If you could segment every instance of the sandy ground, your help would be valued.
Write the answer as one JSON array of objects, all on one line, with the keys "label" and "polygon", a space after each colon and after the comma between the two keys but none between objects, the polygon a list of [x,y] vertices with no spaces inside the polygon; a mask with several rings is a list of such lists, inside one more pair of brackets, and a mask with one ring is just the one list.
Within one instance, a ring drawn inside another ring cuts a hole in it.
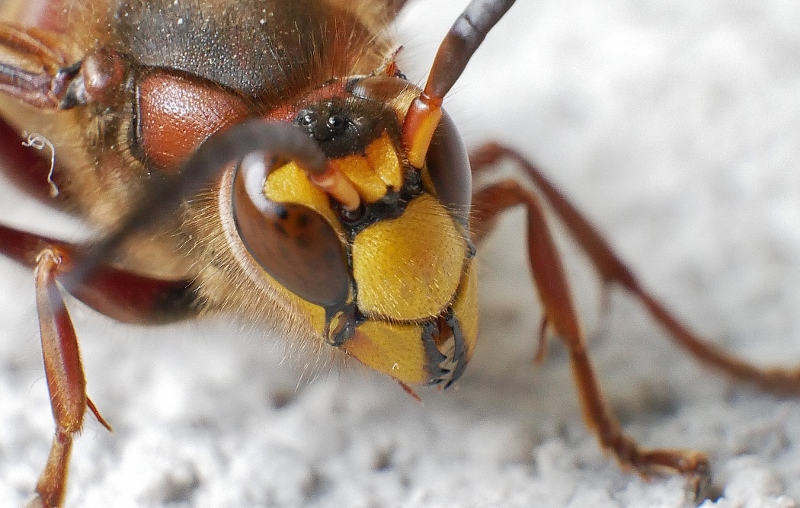
[{"label": "sandy ground", "polygon": [[[453,391],[421,390],[421,405],[388,379],[361,369],[308,371],[315,359],[284,358],[284,340],[226,320],[150,329],[121,326],[71,301],[70,306],[79,331],[91,397],[116,429],[111,435],[90,418],[75,448],[67,507],[295,507],[679,507],[693,505],[681,477],[662,477],[647,481],[623,472],[601,452],[581,420],[564,352],[556,345],[543,365],[531,368],[539,312],[528,279],[521,232],[525,218],[515,212],[482,249],[482,338],[470,368]],[[498,138],[528,154],[590,216],[649,287],[696,330],[745,356],[765,364],[800,365],[800,171],[800,4],[788,1],[742,0],[671,1],[521,0],[486,41],[446,104],[470,145]],[[711,456],[716,497],[703,507],[792,507],[800,500],[800,402],[739,387],[706,371],[673,347],[634,301],[613,292],[608,314],[600,313],[597,282],[577,248],[564,238],[563,246],[596,363],[609,397],[629,433],[645,445],[705,449]],[[0,259],[0,506],[20,506],[26,499],[46,458],[52,427],[38,344],[31,273]],[[421,82],[439,41],[466,1],[427,0],[411,5],[397,30],[409,78]],[[0,221],[43,231],[63,231],[45,214],[5,188],[0,196]]]}]

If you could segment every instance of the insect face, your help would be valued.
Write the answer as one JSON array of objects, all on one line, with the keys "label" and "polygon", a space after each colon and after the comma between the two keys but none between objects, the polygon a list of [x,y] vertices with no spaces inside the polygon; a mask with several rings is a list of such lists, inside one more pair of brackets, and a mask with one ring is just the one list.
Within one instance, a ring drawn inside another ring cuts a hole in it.
[{"label": "insect face", "polygon": [[[472,54],[512,2],[475,0],[446,34],[423,87],[409,83],[398,70],[397,47],[384,30],[401,2],[319,0],[169,1],[114,1],[71,6],[61,16],[0,26],[0,110],[19,131],[4,134],[0,149],[13,154],[22,130],[52,144],[56,158],[10,157],[9,177],[27,184],[31,195],[89,222],[98,233],[94,241],[74,244],[0,225],[0,252],[34,269],[37,307],[51,407],[56,429],[49,461],[35,489],[39,505],[59,506],[64,498],[71,447],[88,409],[102,425],[108,425],[87,394],[93,385],[85,380],[67,293],[119,321],[152,324],[228,313],[250,322],[257,331],[278,329],[294,344],[310,345],[325,356],[352,358],[402,383],[452,385],[472,355],[477,333],[475,247],[506,210],[517,206],[526,213],[514,236],[523,230],[528,263],[511,277],[536,288],[541,304],[541,321],[525,328],[528,352],[502,364],[510,374],[529,366],[538,339],[537,360],[544,358],[551,337],[563,341],[587,425],[623,466],[649,478],[667,471],[684,475],[679,489],[702,494],[709,479],[709,463],[703,451],[642,448],[623,431],[599,383],[547,217],[560,220],[607,287],[620,287],[635,297],[674,341],[705,363],[740,379],[779,393],[798,393],[796,370],[759,370],[695,335],[646,289],[592,226],[534,164],[513,148],[489,142],[467,155],[452,122],[440,107]],[[278,472],[243,482],[255,486],[248,503],[310,505],[342,477],[392,476],[403,460],[402,440],[390,441],[367,468],[341,467],[341,442],[387,435],[364,420],[341,420],[339,410],[368,389],[342,394],[338,387],[308,403],[309,413],[289,417],[284,398],[266,411],[262,400],[243,405],[258,415],[232,411],[237,426],[254,417],[256,443],[265,428],[297,433],[303,452],[283,441],[276,446],[231,446],[224,436],[205,439],[220,457],[233,447],[240,451],[219,470],[209,471],[194,461],[182,484],[180,468],[166,468],[168,502],[206,499],[208,482],[268,457]],[[448,483],[441,478],[465,472],[448,459],[469,455],[465,441],[492,441],[496,432],[470,432],[444,416],[445,445],[428,444],[428,428],[410,434],[433,471],[444,506],[470,488],[488,492],[520,471],[501,459],[502,478],[478,478]],[[547,154],[547,136],[563,136],[564,123],[545,122],[506,97],[507,87],[533,58],[515,47],[501,52],[515,74],[501,80],[486,70],[472,85],[491,90],[491,116],[510,128],[501,136],[527,148],[534,138]],[[562,486],[547,473],[546,445],[536,450],[540,468],[530,468],[527,437],[521,485],[507,490],[516,494],[540,479],[547,493]],[[285,457],[311,457],[307,473],[289,497],[274,494],[272,486],[286,487]],[[577,122],[607,103],[605,98],[565,105],[544,94],[543,104]],[[160,385],[154,396],[168,411],[196,404],[197,392],[173,398]],[[233,393],[263,390],[258,381],[268,368],[260,366],[234,383]],[[404,405],[384,422],[404,421],[417,431],[428,418]],[[560,179],[567,174],[573,145],[547,160]],[[194,432],[207,427],[208,415],[228,412],[228,399],[187,425]],[[129,375],[116,393],[141,392],[146,384]],[[519,409],[519,399],[508,397],[520,421],[542,412],[542,407]],[[557,89],[571,92],[591,81],[584,72]],[[510,177],[492,170],[503,159],[519,170]],[[505,339],[502,319],[492,321],[487,333]],[[538,93],[541,80],[524,78],[524,91]],[[407,493],[408,472],[401,472],[395,489]],[[382,393],[375,412],[395,410]],[[471,401],[465,405],[495,417],[498,412]],[[308,449],[335,450],[327,462]],[[75,492],[97,479],[77,476]],[[538,17],[519,17],[525,33]],[[631,355],[642,349],[641,339],[626,348]],[[356,431],[342,441],[336,429]],[[472,174],[482,178],[473,189]]]},{"label": "insect face", "polygon": [[394,77],[352,78],[312,92],[296,111],[279,110],[281,115],[303,129],[317,141],[333,167],[353,183],[353,203],[331,200],[326,192],[311,183],[293,162],[269,171],[263,157],[244,158],[235,176],[225,177],[220,188],[221,217],[233,217],[235,233],[228,228],[226,236],[238,258],[257,279],[253,282],[275,287],[306,316],[315,333],[360,361],[405,383],[452,383],[463,371],[478,333],[473,311],[476,292],[472,262],[473,252],[464,213],[466,203],[448,201],[449,195],[437,191],[450,185],[451,181],[469,180],[466,156],[455,129],[447,122],[440,130],[432,152],[447,154],[447,143],[460,150],[441,167],[435,160],[421,171],[409,165],[402,155],[402,119],[416,93],[406,83]]}]

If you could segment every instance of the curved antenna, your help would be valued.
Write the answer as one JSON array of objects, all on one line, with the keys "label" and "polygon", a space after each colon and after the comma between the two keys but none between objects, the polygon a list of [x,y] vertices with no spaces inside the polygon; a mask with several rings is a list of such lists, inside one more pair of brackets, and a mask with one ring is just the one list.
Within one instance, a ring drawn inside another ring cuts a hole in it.
[{"label": "curved antenna", "polygon": [[418,169],[422,167],[435,130],[441,120],[442,114],[441,106],[444,98],[461,75],[467,64],[488,33],[513,5],[515,0],[473,0],[455,22],[441,44],[435,58],[424,90],[411,104],[405,118],[403,128],[403,138],[410,164]]},{"label": "curved antenna", "polygon": [[111,254],[130,236],[172,215],[183,200],[195,196],[203,189],[213,184],[228,164],[255,152],[267,152],[278,157],[294,161],[311,177],[320,177],[326,174],[327,160],[318,146],[302,130],[287,124],[272,123],[262,119],[254,119],[235,125],[224,131],[215,134],[202,144],[182,166],[178,174],[166,180],[155,182],[138,205],[120,224],[117,228],[99,241],[88,247],[77,259],[74,268],[60,280],[68,292],[73,289],[100,265],[108,260]]}]

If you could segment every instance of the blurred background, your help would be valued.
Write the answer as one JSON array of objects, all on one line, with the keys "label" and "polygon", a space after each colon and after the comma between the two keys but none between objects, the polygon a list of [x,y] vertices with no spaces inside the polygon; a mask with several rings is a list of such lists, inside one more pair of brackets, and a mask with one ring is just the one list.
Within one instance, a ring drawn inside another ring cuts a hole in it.
[{"label": "blurred background", "polygon": [[[555,340],[545,363],[532,367],[540,315],[529,280],[524,252],[524,213],[513,212],[481,248],[481,338],[470,368],[453,390],[420,389],[420,405],[389,380],[356,367],[343,371],[315,367],[316,359],[284,354],[284,340],[230,319],[150,329],[120,326],[73,301],[69,303],[81,340],[90,396],[116,430],[110,435],[90,417],[75,449],[66,506],[294,506],[335,507],[691,506],[681,477],[643,479],[623,472],[601,452],[581,420],[565,355]],[[444,104],[471,147],[493,138],[517,148],[537,163],[598,227],[646,285],[695,330],[746,357],[765,364],[800,365],[800,171],[800,4],[787,1],[741,0],[674,1],[520,0],[488,37]],[[633,300],[612,291],[607,312],[601,312],[601,289],[581,253],[555,224],[603,386],[628,432],[642,444],[707,450],[713,463],[715,500],[703,506],[793,507],[800,498],[800,402],[739,387],[705,370],[675,348]],[[44,463],[53,432],[41,362],[31,272],[0,258],[0,506],[21,506]],[[460,0],[411,0],[396,25],[400,65],[411,81],[422,84],[439,42],[467,2]],[[81,235],[81,225],[56,220],[2,184],[0,188],[0,221],[54,235]]]}]

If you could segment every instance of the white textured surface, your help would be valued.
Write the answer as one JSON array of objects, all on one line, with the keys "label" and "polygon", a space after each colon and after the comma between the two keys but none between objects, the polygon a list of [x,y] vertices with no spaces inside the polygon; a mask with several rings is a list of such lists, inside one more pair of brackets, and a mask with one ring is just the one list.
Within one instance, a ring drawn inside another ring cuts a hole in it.
[{"label": "white textured surface", "polygon": [[[281,340],[265,339],[257,329],[242,333],[222,323],[143,329],[121,326],[73,304],[92,398],[116,430],[109,435],[91,417],[75,449],[67,506],[75,507],[135,506],[492,507],[679,507],[688,504],[681,478],[669,477],[646,481],[619,471],[613,460],[604,457],[582,424],[563,351],[556,346],[543,366],[530,368],[538,315],[527,278],[521,238],[522,216],[513,214],[483,252],[482,338],[473,363],[454,391],[421,390],[424,406],[416,403],[389,380],[358,370],[298,383],[300,370],[283,363]],[[672,1],[520,0],[478,53],[447,104],[472,146],[487,138],[501,139],[532,156],[599,226],[644,281],[694,328],[745,355],[765,363],[800,364],[800,58],[800,5],[790,1],[740,0]],[[565,250],[602,382],[629,432],[644,444],[709,450],[720,499],[704,507],[791,507],[800,499],[800,402],[737,387],[706,372],[673,348],[633,302],[615,293],[606,321],[599,320],[597,286],[582,257],[568,241]],[[0,279],[0,506],[21,506],[44,463],[52,430],[38,347],[31,274],[2,259]],[[431,0],[412,5],[399,36],[408,48],[402,58],[415,63],[408,76],[420,81],[439,39],[466,2]],[[0,217],[5,223],[44,225],[40,212],[3,190]]]}]

